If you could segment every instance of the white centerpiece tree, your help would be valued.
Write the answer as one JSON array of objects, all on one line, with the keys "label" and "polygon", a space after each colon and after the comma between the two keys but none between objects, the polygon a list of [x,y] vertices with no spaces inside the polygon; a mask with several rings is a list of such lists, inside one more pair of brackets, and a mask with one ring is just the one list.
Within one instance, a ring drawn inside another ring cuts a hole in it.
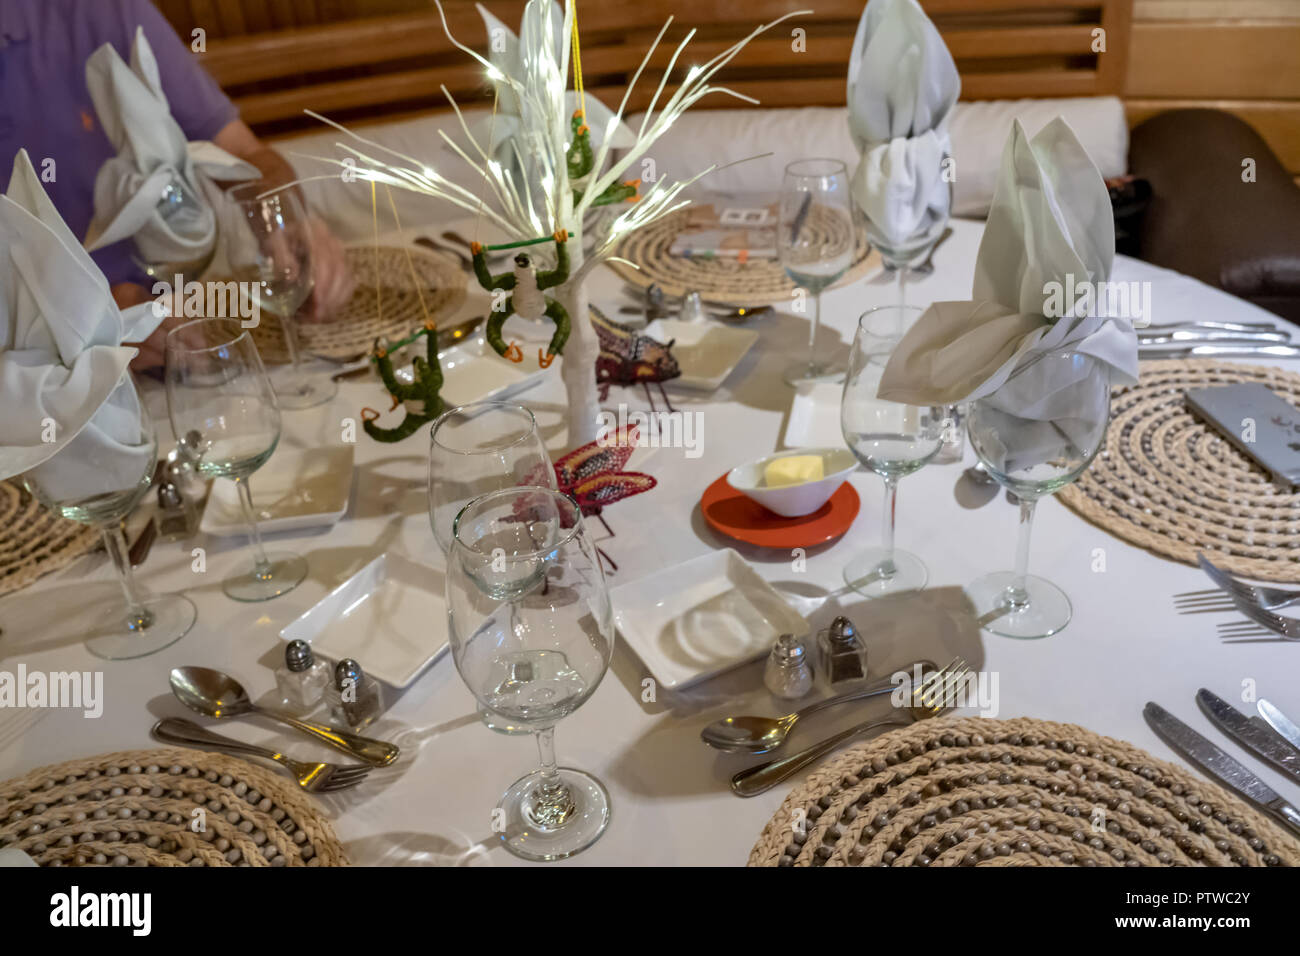
[{"label": "white centerpiece tree", "polygon": [[628,147],[615,159],[611,152],[633,90],[671,24],[670,16],[640,63],[616,111],[599,110],[607,124],[593,147],[594,165],[581,179],[571,181],[568,160],[574,134],[572,122],[574,95],[569,91],[575,11],[573,0],[565,0],[562,16],[551,0],[530,0],[525,8],[517,48],[512,48],[511,67],[503,69],[451,36],[441,4],[437,3],[450,42],[480,63],[495,88],[497,101],[511,105],[509,149],[516,162],[502,164],[498,146],[472,132],[453,96],[442,88],[461,122],[463,144],[440,130],[444,142],[482,178],[477,192],[450,181],[429,164],[385,148],[317,114],[311,114],[349,135],[351,143],[338,143],[351,157],[325,160],[343,166],[360,179],[441,198],[497,226],[511,237],[524,240],[567,230],[571,264],[568,280],[550,292],[571,317],[571,334],[563,350],[562,375],[566,390],[570,447],[596,439],[599,413],[595,367],[600,344],[590,321],[585,282],[593,267],[610,259],[620,239],[688,204],[682,190],[719,167],[715,164],[683,180],[643,183],[639,197],[624,206],[600,241],[583,254],[583,225],[598,198],[625,180],[674,122],[702,97],[718,91],[754,104],[751,98],[710,82],[754,37],[788,19],[811,11],[795,11],[760,27],[703,64],[683,66],[684,75],[672,93],[666,93],[670,77],[695,33],[692,29],[676,47]]}]

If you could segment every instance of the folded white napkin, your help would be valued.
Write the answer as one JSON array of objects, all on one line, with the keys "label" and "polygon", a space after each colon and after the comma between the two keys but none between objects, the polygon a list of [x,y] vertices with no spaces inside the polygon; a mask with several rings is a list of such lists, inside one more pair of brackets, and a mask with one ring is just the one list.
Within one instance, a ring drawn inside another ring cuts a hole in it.
[{"label": "folded white napkin", "polygon": [[876,229],[896,246],[947,221],[950,203],[950,183],[943,178],[942,159],[952,151],[946,124],[960,93],[960,79],[953,60],[936,28],[915,0],[870,0],[860,17],[849,64],[847,98],[850,132],[862,158],[853,176],[853,195]]},{"label": "folded white napkin", "polygon": [[[1097,358],[1112,384],[1136,382],[1138,369],[1136,336],[1130,320],[1088,305],[1078,294],[1103,291],[1114,258],[1114,228],[1110,200],[1100,174],[1066,122],[1058,117],[1030,140],[1017,120],[1004,151],[999,179],[977,258],[972,301],[934,303],[905,334],[887,364],[878,393],[882,399],[920,405],[949,404],[991,396],[988,404],[1018,417],[1063,425],[1066,432],[1078,432],[1094,420],[1099,410],[1083,400],[1085,368],[1063,376],[1060,364],[1044,365],[1033,360],[1049,351],[1069,350]],[[1077,429],[1068,424],[1073,412],[1085,419]],[[1062,302],[1072,289],[1076,295],[1075,303]]]},{"label": "folded white napkin", "polygon": [[[106,162],[97,174],[94,193],[95,213],[85,240],[90,251],[133,236],[140,256],[146,263],[178,263],[204,259],[213,249],[217,236],[216,219],[208,198],[212,180],[248,180],[260,177],[259,169],[207,141],[189,142],[172,116],[161,82],[157,64],[143,30],[137,27],[129,68],[111,44],[105,43],[90,56],[85,66],[88,89],[102,127],[118,154]],[[172,205],[159,209],[169,185],[172,189]]]},{"label": "folded white napkin", "polygon": [[138,479],[150,465],[141,449],[140,406],[126,367],[137,351],[120,343],[143,340],[161,321],[150,302],[121,313],[113,301],[107,281],[50,202],[25,151],[18,151],[7,193],[0,202],[0,409],[0,479],[31,471],[51,495],[67,501],[122,487]]},{"label": "folded white napkin", "polygon": [[[559,5],[553,2],[547,8],[530,4],[525,10],[519,31],[528,39],[528,50],[522,45],[518,36],[480,4],[476,4],[488,35],[488,60],[504,76],[523,82],[526,68],[525,55],[535,56],[540,44],[534,37],[537,29],[545,29],[547,25],[531,22],[543,8],[549,13],[549,27],[552,32],[554,57],[562,54],[564,35],[564,14]],[[529,127],[522,115],[527,106],[521,103],[508,82],[498,81],[496,85],[498,99],[496,114],[480,118],[470,126],[476,141],[485,146],[491,141],[493,156],[506,167],[516,165],[516,148],[527,158],[528,152],[525,144],[513,142],[520,131]],[[587,95],[585,99],[585,121],[590,130],[590,139],[593,149],[600,149],[615,113],[593,96]],[[626,149],[635,143],[635,134],[621,121],[614,130],[610,149]],[[565,95],[566,118],[580,106],[576,90],[566,90]],[[461,136],[452,136],[463,149],[468,145]]]}]

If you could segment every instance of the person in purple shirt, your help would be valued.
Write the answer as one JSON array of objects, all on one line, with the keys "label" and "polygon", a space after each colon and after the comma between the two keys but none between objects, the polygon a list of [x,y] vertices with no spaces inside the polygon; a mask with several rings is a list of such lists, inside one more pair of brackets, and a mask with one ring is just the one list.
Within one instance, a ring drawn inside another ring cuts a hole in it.
[{"label": "person in purple shirt", "polygon": [[[103,43],[111,43],[127,62],[137,26],[142,27],[156,57],[162,82],[173,116],[189,140],[208,140],[259,168],[268,184],[284,184],[297,177],[282,156],[261,142],[240,117],[234,105],[149,0],[0,0],[0,167],[10,162],[20,148],[26,148],[39,171],[47,159],[54,161],[54,177],[42,184],[73,234],[84,237],[93,215],[94,184],[98,170],[115,152],[98,121],[85,81],[85,62]],[[327,320],[351,295],[353,283],[345,264],[342,246],[318,218],[311,218],[314,291],[305,319]],[[91,254],[108,279],[119,308],[150,300],[148,280],[131,258],[129,238]],[[134,368],[161,365],[163,327],[141,346]]]}]

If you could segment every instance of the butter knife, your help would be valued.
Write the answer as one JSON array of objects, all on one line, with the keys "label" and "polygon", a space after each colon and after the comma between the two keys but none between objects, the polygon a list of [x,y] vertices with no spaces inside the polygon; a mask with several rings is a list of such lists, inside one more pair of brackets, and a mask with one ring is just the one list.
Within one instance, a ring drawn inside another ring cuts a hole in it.
[{"label": "butter knife", "polygon": [[1260,717],[1281,737],[1300,753],[1300,729],[1279,709],[1266,699],[1260,699],[1257,703],[1257,707]]},{"label": "butter knife", "polygon": [[1300,347],[1275,343],[1240,343],[1236,344],[1206,344],[1187,347],[1167,348],[1159,346],[1139,346],[1139,359],[1164,359],[1206,357],[1225,357],[1300,358]]},{"label": "butter knife", "polygon": [[1211,779],[1263,808],[1295,834],[1300,835],[1300,810],[1287,802],[1243,765],[1154,702],[1148,702],[1144,709],[1144,717],[1156,733],[1177,752],[1200,767]]},{"label": "butter knife", "polygon": [[1279,737],[1266,725],[1256,720],[1253,721],[1226,701],[1206,689],[1202,688],[1197,692],[1196,699],[1205,715],[1227,735],[1295,780],[1300,781],[1300,754]]}]

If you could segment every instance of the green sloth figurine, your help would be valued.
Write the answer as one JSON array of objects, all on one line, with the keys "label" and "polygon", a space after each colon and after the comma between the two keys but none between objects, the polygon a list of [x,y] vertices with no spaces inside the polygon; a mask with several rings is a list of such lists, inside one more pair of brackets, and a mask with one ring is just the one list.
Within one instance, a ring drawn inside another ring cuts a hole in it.
[{"label": "green sloth figurine", "polygon": [[392,360],[389,356],[389,349],[376,340],[373,355],[384,385],[393,397],[392,411],[401,403],[406,407],[406,418],[394,428],[381,428],[375,423],[380,413],[368,407],[362,410],[363,428],[374,440],[390,443],[399,441],[409,436],[422,426],[438,417],[445,410],[445,403],[439,394],[444,381],[437,350],[437,332],[432,322],[426,322],[422,331],[415,334],[412,339],[424,334],[427,340],[427,359],[417,356],[413,359],[413,381],[409,384],[399,381],[394,374]]},{"label": "green sloth figurine", "polygon": [[[523,351],[513,342],[507,345],[502,337],[502,327],[512,313],[537,322],[544,316],[555,323],[556,329],[544,353],[539,347],[538,361],[542,368],[548,367],[561,352],[571,330],[571,318],[560,303],[544,295],[544,290],[561,285],[569,279],[570,263],[567,247],[568,233],[562,229],[553,233],[558,261],[554,270],[539,272],[526,252],[516,254],[512,272],[494,276],[488,271],[485,247],[477,242],[471,243],[474,271],[479,284],[488,292],[507,291],[513,294],[504,301],[504,309],[493,308],[485,328],[486,341],[498,354],[515,362],[522,362]],[[571,121],[573,140],[566,156],[569,181],[575,185],[573,196],[576,203],[583,195],[581,187],[592,171],[595,159],[583,113],[580,109],[574,113]],[[636,202],[638,181],[611,184],[592,202],[594,207],[622,201]]]}]

